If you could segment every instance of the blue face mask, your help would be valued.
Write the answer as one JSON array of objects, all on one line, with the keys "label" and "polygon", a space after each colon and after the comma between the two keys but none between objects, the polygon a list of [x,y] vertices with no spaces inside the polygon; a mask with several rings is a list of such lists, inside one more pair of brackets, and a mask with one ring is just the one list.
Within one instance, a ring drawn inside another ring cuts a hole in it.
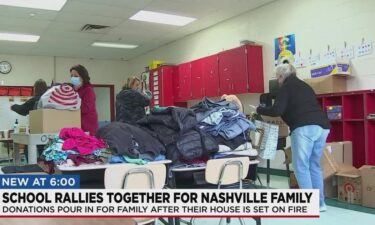
[{"label": "blue face mask", "polygon": [[74,84],[72,85],[76,87],[81,85],[81,82],[80,77],[71,77],[71,83]]}]

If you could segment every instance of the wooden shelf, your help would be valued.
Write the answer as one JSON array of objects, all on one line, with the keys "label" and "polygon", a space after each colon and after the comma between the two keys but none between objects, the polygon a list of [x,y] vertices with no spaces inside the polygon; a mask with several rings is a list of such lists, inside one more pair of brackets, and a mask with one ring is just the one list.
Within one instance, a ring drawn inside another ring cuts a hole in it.
[{"label": "wooden shelf", "polygon": [[362,119],[346,119],[343,121],[348,122],[363,122],[366,120]]}]

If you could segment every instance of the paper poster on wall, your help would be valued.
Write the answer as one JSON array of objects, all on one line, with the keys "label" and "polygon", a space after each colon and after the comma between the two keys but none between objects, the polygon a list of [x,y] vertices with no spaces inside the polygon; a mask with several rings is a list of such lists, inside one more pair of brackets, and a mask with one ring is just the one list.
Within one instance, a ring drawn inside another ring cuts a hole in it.
[{"label": "paper poster on wall", "polygon": [[294,64],[296,68],[302,68],[306,67],[306,59],[302,56],[299,54],[300,55],[295,55],[295,60]]},{"label": "paper poster on wall", "polygon": [[330,64],[335,63],[337,57],[336,52],[336,51],[334,48],[333,50],[329,50],[325,53],[323,55],[321,62],[323,64]]},{"label": "paper poster on wall", "polygon": [[294,58],[294,56],[296,52],[295,40],[295,36],[294,34],[290,34],[282,37],[275,38],[275,64],[282,58]]},{"label": "paper poster on wall", "polygon": [[308,57],[308,66],[316,66],[320,64],[320,54],[312,55],[311,53]]}]

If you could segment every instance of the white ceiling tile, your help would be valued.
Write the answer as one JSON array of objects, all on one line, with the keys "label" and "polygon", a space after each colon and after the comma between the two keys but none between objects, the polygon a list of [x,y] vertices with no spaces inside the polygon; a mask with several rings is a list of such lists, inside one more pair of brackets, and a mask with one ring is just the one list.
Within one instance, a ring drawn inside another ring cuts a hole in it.
[{"label": "white ceiling tile", "polygon": [[139,9],[143,8],[153,1],[154,0],[71,0],[69,1],[74,1],[83,2],[91,4],[95,4],[97,3],[104,4],[117,7],[124,7],[128,8]]},{"label": "white ceiling tile", "polygon": [[154,0],[153,2],[148,5],[148,6],[144,8],[147,10],[154,11],[171,14],[185,16],[199,18],[211,12],[216,10],[216,8],[211,6],[205,7],[204,8],[205,1],[199,1],[199,3],[195,3],[191,1],[184,1],[162,0]]},{"label": "white ceiling tile", "polygon": [[1,5],[0,8],[0,17],[6,17],[9,19],[18,18],[31,19],[30,15],[31,13],[36,14],[31,18],[38,20],[53,20],[56,16],[58,13],[58,11],[44,10],[27,8],[17,7],[5,6]]},{"label": "white ceiling tile", "polygon": [[87,33],[81,32],[58,31],[52,32],[47,32],[49,31],[45,32],[41,35],[41,40],[46,39],[57,39],[55,40],[64,39],[78,39],[85,40],[88,42],[92,42],[90,41],[96,40],[102,36],[102,34]]},{"label": "white ceiling tile", "polygon": [[[0,31],[37,34],[42,36],[38,43],[0,42],[1,53],[16,54],[93,58],[108,59],[129,59],[140,55],[220,22],[272,1],[271,0],[147,0],[69,0],[60,12],[53,11],[22,8],[18,7],[0,6]],[[199,18],[188,26],[181,27],[128,20],[128,18],[140,9],[156,11]],[[92,43],[97,40],[108,41],[113,41],[140,45],[135,49],[120,49],[91,47]],[[80,32],[80,28],[86,24],[93,24],[111,26],[110,28],[96,32]],[[34,13],[36,15],[30,18],[30,13]]]},{"label": "white ceiling tile", "polygon": [[94,14],[92,15],[82,15],[78,13],[59,13],[55,19],[55,21],[60,22],[69,22],[73,23],[82,24],[82,26],[86,24],[93,24],[111,26],[115,26],[119,24],[124,21],[124,19],[111,17],[98,16]]},{"label": "white ceiling tile", "polygon": [[47,28],[48,33],[49,32],[56,31],[73,31],[77,32],[80,31],[83,25],[81,23],[63,22],[52,21]]},{"label": "white ceiling tile", "polygon": [[104,4],[106,1],[101,1],[101,3],[90,2],[72,1],[68,1],[62,10],[63,13],[72,13],[82,15],[92,15],[108,17],[122,18],[127,19],[138,11],[137,9],[126,7],[117,7],[112,5]]},{"label": "white ceiling tile", "polygon": [[1,20],[0,18],[0,28],[1,30],[2,26],[21,26],[25,27],[26,26],[34,28],[45,28],[49,25],[50,21],[44,20],[38,20],[19,18],[14,18],[10,20]]}]

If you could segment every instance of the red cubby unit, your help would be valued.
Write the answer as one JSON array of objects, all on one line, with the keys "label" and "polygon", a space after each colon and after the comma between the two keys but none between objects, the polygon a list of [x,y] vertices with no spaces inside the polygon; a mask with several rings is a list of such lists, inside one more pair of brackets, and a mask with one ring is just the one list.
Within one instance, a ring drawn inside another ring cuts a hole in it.
[{"label": "red cubby unit", "polygon": [[369,92],[371,93],[366,93],[365,97],[366,107],[366,114],[374,114],[375,112],[375,93],[373,92]]},{"label": "red cubby unit", "polygon": [[375,165],[375,120],[368,119],[367,116],[375,113],[375,90],[365,90],[363,91],[356,91],[339,93],[325,94],[317,96],[318,102],[322,105],[325,112],[327,111],[326,107],[332,105],[342,105],[342,119],[338,120],[331,120],[331,127],[330,134],[327,139],[327,142],[340,141],[351,141],[353,144],[353,165],[357,168],[365,164],[371,165]]},{"label": "red cubby unit", "polygon": [[323,109],[326,113],[327,109],[327,106],[340,105],[342,105],[342,96],[331,95],[327,95],[329,96],[325,96],[322,100],[323,104]]},{"label": "red cubby unit", "polygon": [[343,125],[342,121],[331,121],[331,127],[329,135],[327,139],[327,142],[335,142],[342,141],[343,139]]},{"label": "red cubby unit", "polygon": [[343,102],[344,107],[343,108],[345,120],[362,119],[363,121],[364,117],[364,94],[350,94],[348,95],[344,95],[343,98]]},{"label": "red cubby unit", "polygon": [[366,158],[365,143],[364,139],[365,135],[365,131],[364,122],[362,121],[345,121],[344,124],[344,141],[351,141],[353,145],[353,166],[357,167],[357,168],[365,164],[366,164]]},{"label": "red cubby unit", "polygon": [[366,146],[367,151],[366,153],[367,157],[367,164],[371,165],[375,165],[375,120],[368,120],[366,126],[367,124],[367,143],[366,141],[367,147]]}]

